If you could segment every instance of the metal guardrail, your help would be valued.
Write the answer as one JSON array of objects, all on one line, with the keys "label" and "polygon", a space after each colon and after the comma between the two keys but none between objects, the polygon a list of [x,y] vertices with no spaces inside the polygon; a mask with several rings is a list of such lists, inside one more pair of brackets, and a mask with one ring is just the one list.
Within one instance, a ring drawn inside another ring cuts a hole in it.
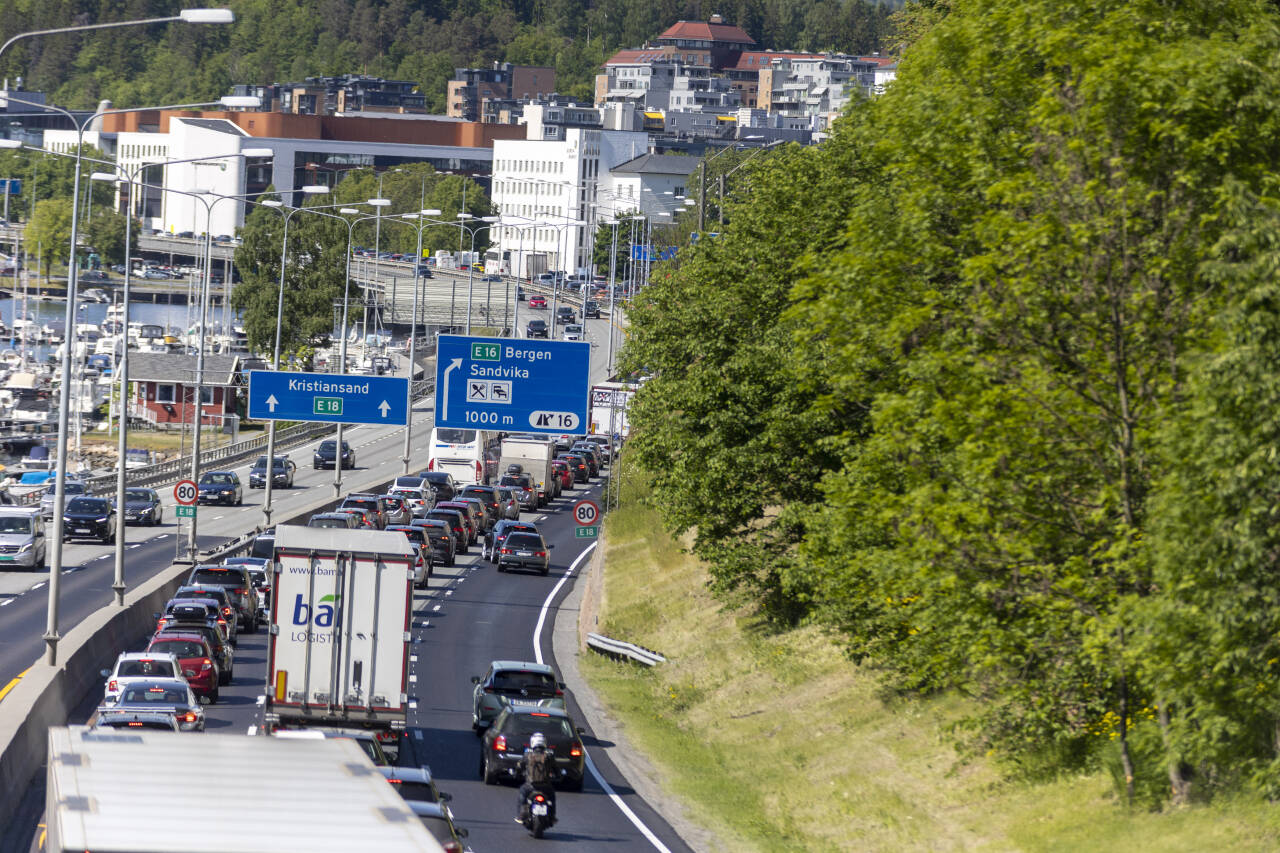
[{"label": "metal guardrail", "polygon": [[665,657],[659,653],[628,642],[616,640],[596,633],[587,633],[587,645],[594,650],[613,657],[626,658],[650,667],[666,661]]}]

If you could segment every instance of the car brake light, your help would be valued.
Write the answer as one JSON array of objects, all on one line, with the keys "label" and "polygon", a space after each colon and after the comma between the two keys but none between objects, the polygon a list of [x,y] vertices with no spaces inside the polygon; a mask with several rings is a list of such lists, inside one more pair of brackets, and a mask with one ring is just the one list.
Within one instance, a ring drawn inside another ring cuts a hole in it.
[{"label": "car brake light", "polygon": [[501,752],[505,752],[507,748],[505,736],[500,735],[495,738],[493,745],[493,750]]},{"label": "car brake light", "polygon": [[115,692],[118,688],[118,683],[114,678],[108,682],[108,690]]},{"label": "car brake light", "polygon": [[539,557],[545,557],[547,552],[543,551],[537,551],[539,552],[535,552],[535,555]]},{"label": "car brake light", "polygon": [[232,611],[230,607],[225,607],[221,610],[224,616],[230,616]]},{"label": "car brake light", "polygon": [[242,588],[236,588],[233,590],[236,595],[244,595],[246,592],[246,590]]},{"label": "car brake light", "polygon": [[571,757],[580,757],[582,754],[582,750],[575,746],[571,748],[569,753]]},{"label": "car brake light", "polygon": [[187,712],[177,712],[176,717],[180,722],[195,723],[197,718],[194,712],[189,711]]},{"label": "car brake light", "polygon": [[511,549],[503,547],[501,551],[502,554],[510,554],[512,553]]}]

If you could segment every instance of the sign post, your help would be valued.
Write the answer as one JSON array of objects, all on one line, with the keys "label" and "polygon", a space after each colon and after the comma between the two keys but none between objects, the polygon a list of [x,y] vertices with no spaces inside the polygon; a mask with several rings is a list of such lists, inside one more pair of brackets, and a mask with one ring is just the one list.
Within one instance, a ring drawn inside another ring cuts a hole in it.
[{"label": "sign post", "polygon": [[407,421],[407,379],[363,375],[323,374],[275,371],[250,371],[248,417],[257,420],[278,420],[404,426]]},{"label": "sign post", "polygon": [[586,433],[587,424],[591,343],[440,335],[438,339],[436,377],[436,427],[443,427],[560,434]]}]

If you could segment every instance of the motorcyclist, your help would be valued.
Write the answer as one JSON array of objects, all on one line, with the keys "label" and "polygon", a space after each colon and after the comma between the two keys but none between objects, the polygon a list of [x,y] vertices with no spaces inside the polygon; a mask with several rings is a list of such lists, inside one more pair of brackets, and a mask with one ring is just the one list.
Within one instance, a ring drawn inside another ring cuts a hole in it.
[{"label": "motorcyclist", "polygon": [[535,733],[531,736],[529,747],[522,756],[520,765],[525,780],[518,793],[518,811],[516,822],[522,824],[527,817],[526,808],[529,797],[536,791],[542,793],[551,807],[551,813],[554,814],[555,800],[553,782],[557,774],[553,754],[547,750],[545,736],[541,733]]}]

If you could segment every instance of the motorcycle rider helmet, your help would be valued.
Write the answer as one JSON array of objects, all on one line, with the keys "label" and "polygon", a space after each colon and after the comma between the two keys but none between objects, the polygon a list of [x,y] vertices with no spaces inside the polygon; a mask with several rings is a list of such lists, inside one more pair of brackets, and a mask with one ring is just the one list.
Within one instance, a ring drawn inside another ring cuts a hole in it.
[{"label": "motorcycle rider helmet", "polygon": [[546,747],[546,741],[545,736],[541,733],[535,733],[531,736],[530,743],[530,748],[534,749]]}]

